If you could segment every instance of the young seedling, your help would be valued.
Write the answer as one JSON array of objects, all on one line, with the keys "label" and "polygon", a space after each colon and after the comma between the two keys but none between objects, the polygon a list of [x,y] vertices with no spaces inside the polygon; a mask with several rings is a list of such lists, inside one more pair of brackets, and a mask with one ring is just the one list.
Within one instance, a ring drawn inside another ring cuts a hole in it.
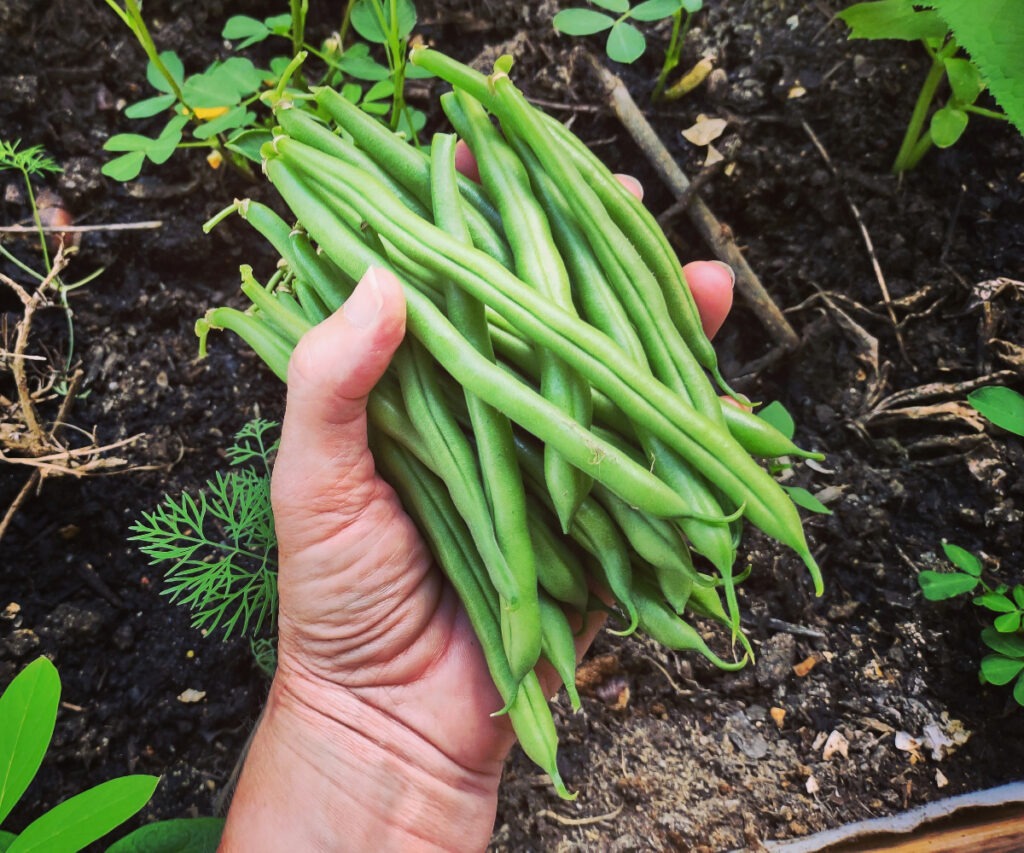
[{"label": "young seedling", "polygon": [[[971,114],[1003,121],[1010,120],[1024,133],[1024,79],[1019,71],[1019,57],[1024,49],[1024,6],[989,0],[933,0],[921,3],[916,0],[872,0],[855,4],[837,15],[851,28],[850,38],[921,41],[932,60],[892,169],[898,173],[914,168],[932,147],[946,148],[955,144],[965,132]],[[976,102],[987,87],[1005,113],[979,106]],[[948,81],[949,95],[945,103],[931,111],[944,81]],[[998,28],[990,22],[1009,16]]]},{"label": "young seedling", "polygon": [[564,9],[555,15],[552,25],[560,32],[574,36],[584,36],[607,32],[605,52],[612,61],[630,64],[643,55],[647,47],[646,35],[630,21],[650,23],[672,18],[672,32],[662,67],[651,100],[658,100],[664,91],[668,76],[679,63],[683,43],[693,15],[703,7],[703,0],[647,0],[631,7],[628,0],[593,0],[593,4],[612,14],[587,8]]}]

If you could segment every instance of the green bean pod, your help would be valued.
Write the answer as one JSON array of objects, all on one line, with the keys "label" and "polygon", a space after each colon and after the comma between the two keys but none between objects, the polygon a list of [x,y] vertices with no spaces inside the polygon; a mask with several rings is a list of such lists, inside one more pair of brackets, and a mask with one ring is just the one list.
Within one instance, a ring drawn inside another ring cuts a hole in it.
[{"label": "green bean pod", "polygon": [[[442,107],[456,130],[468,143],[476,155],[483,185],[498,209],[512,250],[516,273],[520,279],[570,314],[575,314],[568,272],[555,246],[548,222],[530,187],[529,179],[517,156],[502,138],[478,102],[458,91],[441,96]],[[541,394],[587,428],[592,417],[589,385],[561,359],[549,351],[540,351]],[[545,479],[563,530],[567,530],[572,516],[590,489],[592,480],[550,447],[545,447]]]},{"label": "green bean pod", "polygon": [[196,321],[196,333],[199,338],[199,354],[201,359],[206,356],[206,343],[208,334],[211,329],[226,329],[238,335],[282,381],[286,381],[288,365],[293,348],[289,342],[264,320],[230,307],[223,306],[209,310],[204,317]]},{"label": "green bean pod", "polygon": [[581,706],[579,694],[575,684],[576,656],[576,646],[573,630],[561,606],[546,594],[540,593],[540,606],[542,641],[542,653],[558,674],[568,694],[574,712],[579,710]]},{"label": "green bean pod", "polygon": [[578,613],[586,614],[590,595],[583,566],[564,538],[550,529],[545,515],[534,501],[528,505],[530,524],[530,531],[534,546],[538,584],[552,598],[573,607]]}]

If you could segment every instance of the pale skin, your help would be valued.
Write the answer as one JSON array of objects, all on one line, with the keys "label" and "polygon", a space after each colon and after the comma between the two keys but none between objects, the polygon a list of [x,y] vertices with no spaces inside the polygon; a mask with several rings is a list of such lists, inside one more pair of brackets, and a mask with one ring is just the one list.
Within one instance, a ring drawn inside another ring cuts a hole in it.
[{"label": "pale skin", "polygon": [[[343,308],[303,337],[291,360],[282,440],[272,481],[272,497],[280,549],[279,665],[229,812],[221,851],[483,850],[493,829],[502,765],[515,740],[507,719],[489,715],[502,706],[467,617],[391,487],[378,477],[367,445],[366,398],[387,366],[405,331],[405,305],[401,285],[389,271],[370,269]],[[684,267],[707,333],[715,334],[732,304],[732,273],[717,262],[693,262]],[[623,175],[623,183],[640,196],[639,183]],[[596,622],[580,644],[581,654],[598,628]],[[462,153],[460,167],[468,173],[474,164]],[[548,678],[545,687],[554,694],[557,680]]]}]

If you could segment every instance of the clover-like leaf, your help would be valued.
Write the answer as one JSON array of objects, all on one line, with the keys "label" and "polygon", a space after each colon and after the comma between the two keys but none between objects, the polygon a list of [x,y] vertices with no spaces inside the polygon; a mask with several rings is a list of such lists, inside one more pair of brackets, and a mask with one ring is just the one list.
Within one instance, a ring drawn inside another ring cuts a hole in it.
[{"label": "clover-like leaf", "polygon": [[[353,7],[350,20],[353,27],[363,39],[371,43],[384,44],[389,40],[393,23],[391,17],[391,3],[378,0],[358,0]],[[398,39],[406,38],[416,25],[417,16],[413,0],[397,0],[394,25]]]},{"label": "clover-like leaf", "polygon": [[978,557],[960,546],[950,543],[943,543],[942,548],[947,558],[956,566],[963,571],[976,577],[980,577],[983,571],[982,563]]},{"label": "clover-like leaf", "polygon": [[241,104],[217,117],[201,124],[193,131],[193,135],[200,140],[205,140],[220,133],[241,127],[253,125],[257,115]]},{"label": "clover-like leaf", "polygon": [[273,136],[270,131],[260,128],[246,128],[232,135],[225,143],[225,147],[249,160],[259,164],[263,161],[260,152],[261,147],[272,140]]},{"label": "clover-like leaf", "polygon": [[998,632],[1009,634],[1015,633],[1020,630],[1022,615],[1020,611],[1004,614],[996,618],[993,622],[993,626]]},{"label": "clover-like leaf", "polygon": [[390,73],[389,69],[372,58],[369,54],[369,47],[364,43],[357,43],[347,50],[337,61],[338,67],[347,75],[354,78],[367,81],[374,81],[386,79]]},{"label": "clover-like leaf", "polygon": [[972,602],[993,612],[1002,613],[1012,613],[1018,609],[1012,601],[1004,595],[993,593],[986,593],[975,598]]},{"label": "clover-like leaf", "polygon": [[124,154],[105,163],[101,168],[101,174],[121,182],[133,180],[138,176],[145,161],[145,151],[137,150]]},{"label": "clover-like leaf", "polygon": [[931,139],[938,148],[948,148],[957,142],[966,129],[968,122],[968,113],[954,106],[947,105],[933,113],[930,125]]},{"label": "clover-like leaf", "polygon": [[791,415],[781,402],[777,401],[773,401],[765,406],[757,413],[759,417],[767,422],[774,427],[786,437],[792,439],[795,433],[795,423]]},{"label": "clover-like leaf", "polygon": [[1018,704],[1024,706],[1024,675],[1018,677],[1013,690],[1013,697]]},{"label": "clover-like leaf", "polygon": [[630,10],[630,17],[635,20],[647,22],[661,20],[675,14],[682,6],[680,0],[646,0]]},{"label": "clover-like leaf", "polygon": [[1000,386],[985,386],[968,394],[968,403],[996,426],[1024,437],[1024,396],[1012,389]]},{"label": "clover-like leaf", "polygon": [[147,118],[158,114],[172,107],[176,102],[176,97],[172,94],[165,94],[146,99],[135,103],[127,107],[124,112],[126,117],[134,119]]},{"label": "clover-like leaf", "polygon": [[945,600],[973,590],[979,583],[978,578],[960,572],[944,573],[928,570],[923,570],[918,575],[918,582],[926,599],[933,601]]},{"label": "clover-like leaf", "polygon": [[590,0],[595,5],[615,13],[621,15],[629,11],[629,0]]},{"label": "clover-like leaf", "polygon": [[[159,53],[159,57],[164,66],[179,87],[184,83],[184,66],[179,56],[173,51],[164,51]],[[170,93],[174,90],[154,62],[150,61],[147,65],[146,76],[149,83],[155,88],[164,93]]]},{"label": "clover-like leaf", "polygon": [[1000,633],[993,628],[984,628],[981,633],[981,639],[990,649],[1007,657],[1024,659],[1024,637],[1019,634]]},{"label": "clover-like leaf", "polygon": [[556,14],[552,23],[557,31],[572,36],[583,36],[590,35],[607,30],[612,27],[615,21],[612,17],[603,13],[588,9],[565,9]]},{"label": "clover-like leaf", "polygon": [[985,85],[979,70],[970,60],[959,57],[951,57],[944,60],[945,70],[955,99],[960,105],[973,104],[984,89]]},{"label": "clover-like leaf", "polygon": [[830,515],[834,513],[829,509],[817,498],[806,489],[801,487],[784,485],[783,488],[789,495],[791,500],[796,504],[810,511],[821,514]]},{"label": "clover-like leaf", "polygon": [[606,53],[612,60],[625,64],[630,64],[640,57],[646,49],[646,40],[642,32],[630,23],[620,20],[615,23],[609,33],[606,45]]},{"label": "clover-like leaf", "polygon": [[1024,660],[1011,659],[998,654],[984,656],[981,662],[981,672],[987,682],[997,685],[1005,685],[1019,675],[1024,668]]},{"label": "clover-like leaf", "polygon": [[234,46],[236,50],[242,50],[252,45],[263,41],[274,33],[264,22],[246,15],[235,15],[227,20],[222,30],[221,37],[230,41],[240,41]]}]

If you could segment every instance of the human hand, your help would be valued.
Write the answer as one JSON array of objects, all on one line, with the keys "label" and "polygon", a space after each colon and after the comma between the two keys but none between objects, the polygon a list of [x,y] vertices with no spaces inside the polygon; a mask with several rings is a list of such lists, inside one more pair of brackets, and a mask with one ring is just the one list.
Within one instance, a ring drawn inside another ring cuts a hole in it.
[{"label": "human hand", "polygon": [[[267,706],[239,784],[224,837],[224,849],[361,849],[484,848],[492,830],[501,767],[514,739],[507,717],[490,717],[501,704],[468,619],[392,489],[377,476],[367,445],[366,397],[387,366],[404,333],[404,300],[400,283],[389,272],[369,269],[344,308],[303,337],[290,362],[287,411],[272,485],[280,554],[279,662]],[[694,262],[684,268],[707,331],[716,332],[732,304],[732,275],[726,266],[712,262]]]}]

